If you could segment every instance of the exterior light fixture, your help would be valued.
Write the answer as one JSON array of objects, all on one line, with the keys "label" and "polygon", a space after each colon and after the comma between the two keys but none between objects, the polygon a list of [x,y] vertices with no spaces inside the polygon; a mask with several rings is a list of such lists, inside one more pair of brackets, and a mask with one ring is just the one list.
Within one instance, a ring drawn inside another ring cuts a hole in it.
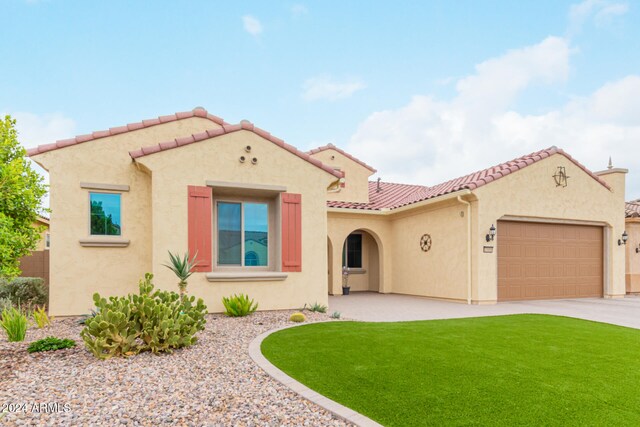
[{"label": "exterior light fixture", "polygon": [[626,230],[622,233],[621,239],[618,240],[618,244],[619,246],[624,245],[626,245],[628,239],[628,235],[626,231]]},{"label": "exterior light fixture", "polygon": [[637,245],[639,246],[635,248],[636,253],[640,253],[640,244]]},{"label": "exterior light fixture", "polygon": [[486,235],[486,241],[488,242],[493,241],[496,234],[496,228],[492,223],[492,225],[489,230],[489,234]]}]

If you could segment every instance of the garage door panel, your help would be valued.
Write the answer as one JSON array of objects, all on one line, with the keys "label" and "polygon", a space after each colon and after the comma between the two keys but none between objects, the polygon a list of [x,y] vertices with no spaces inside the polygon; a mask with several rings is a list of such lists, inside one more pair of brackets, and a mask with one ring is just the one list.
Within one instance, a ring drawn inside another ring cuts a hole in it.
[{"label": "garage door panel", "polygon": [[502,301],[509,300],[590,297],[602,296],[603,281],[602,228],[589,226],[511,222],[500,221],[498,225],[498,300]]}]

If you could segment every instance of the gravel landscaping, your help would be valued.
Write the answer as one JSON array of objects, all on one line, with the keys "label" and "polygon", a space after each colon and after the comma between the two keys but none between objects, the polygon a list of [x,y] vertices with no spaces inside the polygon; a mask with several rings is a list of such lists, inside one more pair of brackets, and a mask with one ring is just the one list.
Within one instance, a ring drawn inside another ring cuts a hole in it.
[{"label": "gravel landscaping", "polygon": [[[265,374],[249,357],[247,348],[253,338],[265,331],[288,324],[291,311],[256,312],[245,318],[230,318],[220,315],[208,315],[206,329],[198,334],[198,344],[169,354],[157,355],[145,353],[129,358],[114,358],[104,361],[98,360],[85,349],[79,334],[82,328],[75,318],[54,320],[53,325],[44,329],[29,329],[24,343],[8,343],[4,334],[0,339],[0,405],[20,405],[19,412],[6,413],[0,421],[2,425],[146,425],[180,425],[343,426],[347,424],[323,409],[300,397]],[[28,343],[51,335],[62,338],[73,338],[78,344],[75,348],[50,352],[29,354],[26,350]],[[309,321],[329,320],[326,314],[304,312]],[[57,404],[58,411],[49,414],[41,404],[48,404],[51,409]]]}]

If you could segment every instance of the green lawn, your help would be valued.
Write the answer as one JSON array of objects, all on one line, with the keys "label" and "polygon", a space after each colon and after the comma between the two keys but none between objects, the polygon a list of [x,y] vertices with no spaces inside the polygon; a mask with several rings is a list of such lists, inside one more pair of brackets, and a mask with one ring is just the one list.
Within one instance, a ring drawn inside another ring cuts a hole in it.
[{"label": "green lawn", "polygon": [[640,330],[569,318],[543,315],[514,315],[480,318],[390,323],[337,322],[307,325],[273,333],[262,344],[262,352],[271,362],[294,378],[322,394],[387,426],[442,425],[578,425],[605,426],[640,425]]}]

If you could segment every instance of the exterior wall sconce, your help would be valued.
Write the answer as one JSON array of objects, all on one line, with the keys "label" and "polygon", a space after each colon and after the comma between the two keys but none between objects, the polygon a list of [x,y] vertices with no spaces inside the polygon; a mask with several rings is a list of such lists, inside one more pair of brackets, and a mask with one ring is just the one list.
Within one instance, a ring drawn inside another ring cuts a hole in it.
[{"label": "exterior wall sconce", "polygon": [[635,248],[635,252],[638,253],[640,253],[640,244],[637,245],[639,246]]},{"label": "exterior wall sconce", "polygon": [[626,231],[626,230],[622,233],[621,239],[618,240],[618,244],[619,246],[624,245],[626,245],[628,239],[628,235]]},{"label": "exterior wall sconce", "polygon": [[493,241],[496,234],[496,228],[492,223],[492,225],[489,230],[489,234],[486,235],[486,241],[488,242]]}]

